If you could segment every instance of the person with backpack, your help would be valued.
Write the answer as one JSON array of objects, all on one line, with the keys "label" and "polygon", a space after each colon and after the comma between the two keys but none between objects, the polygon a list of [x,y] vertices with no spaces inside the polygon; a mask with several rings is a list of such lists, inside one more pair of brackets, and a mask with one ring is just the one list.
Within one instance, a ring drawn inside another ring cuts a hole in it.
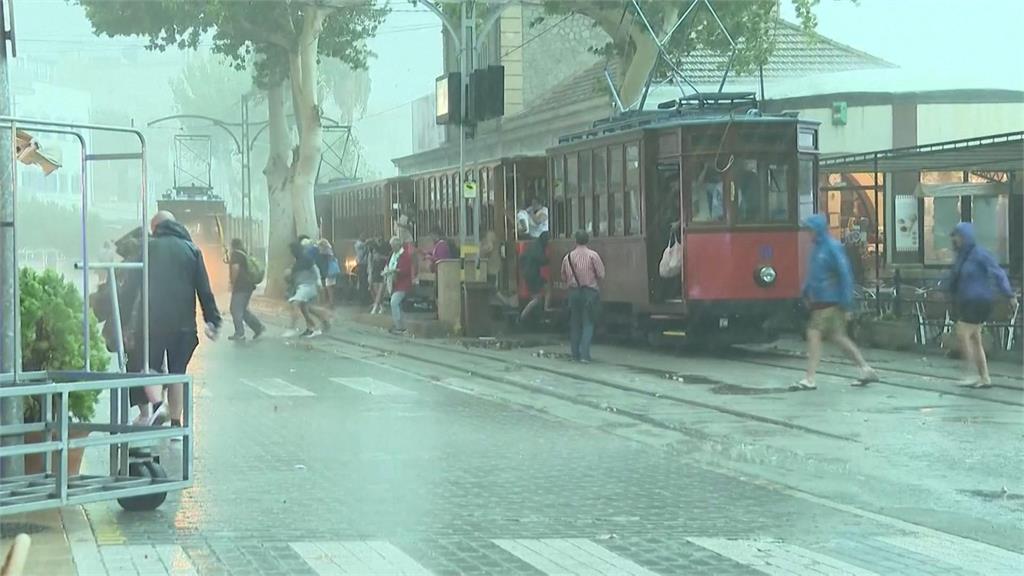
[{"label": "person with backpack", "polygon": [[807,329],[808,363],[805,377],[796,383],[796,388],[804,390],[815,390],[817,386],[815,382],[816,371],[821,359],[823,340],[832,340],[860,369],[860,376],[853,384],[859,387],[878,380],[878,376],[865,359],[856,345],[847,334],[847,317],[853,305],[853,280],[852,269],[841,244],[829,235],[827,216],[816,214],[808,218],[805,224],[814,233],[814,246],[810,256],[806,280],[802,292],[804,300],[810,311],[810,319]]},{"label": "person with backpack", "polygon": [[260,262],[248,254],[241,239],[236,238],[231,241],[230,267],[231,293],[230,310],[234,326],[234,333],[229,339],[235,341],[245,340],[246,336],[245,329],[246,324],[253,332],[253,340],[257,339],[265,332],[265,328],[261,322],[250,310],[250,301],[256,286],[264,280],[265,270]]},{"label": "person with backpack", "polygon": [[989,320],[993,310],[996,292],[1013,301],[1016,297],[1006,272],[991,253],[977,244],[973,224],[961,221],[954,229],[951,238],[956,254],[956,259],[943,285],[952,298],[954,314],[956,321],[956,333],[967,370],[977,369],[977,378],[968,376],[960,385],[975,388],[988,388],[992,386],[981,331],[984,324]]}]

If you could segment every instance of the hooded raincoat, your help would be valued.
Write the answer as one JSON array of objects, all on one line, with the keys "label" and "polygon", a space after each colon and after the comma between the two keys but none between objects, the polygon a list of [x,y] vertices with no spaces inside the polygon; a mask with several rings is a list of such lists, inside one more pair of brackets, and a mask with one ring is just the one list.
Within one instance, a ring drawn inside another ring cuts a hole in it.
[{"label": "hooded raincoat", "polygon": [[817,213],[806,220],[805,225],[814,232],[814,245],[809,262],[807,276],[803,287],[802,296],[814,307],[838,305],[847,311],[853,308],[853,277],[851,268],[842,245],[829,234],[826,216]]},{"label": "hooded raincoat", "polygon": [[947,290],[958,304],[969,303],[991,303],[998,293],[1011,299],[1014,294],[1006,272],[998,263],[991,253],[976,243],[974,228],[971,223],[962,222],[955,227],[953,234],[963,239],[952,268],[944,283]]}]

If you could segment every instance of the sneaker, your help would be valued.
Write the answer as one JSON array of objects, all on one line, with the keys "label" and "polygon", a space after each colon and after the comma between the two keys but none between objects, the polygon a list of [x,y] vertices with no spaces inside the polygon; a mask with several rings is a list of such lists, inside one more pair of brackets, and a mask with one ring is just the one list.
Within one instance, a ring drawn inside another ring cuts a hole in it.
[{"label": "sneaker", "polygon": [[314,337],[319,334],[319,331],[315,330],[308,329],[303,332],[302,332],[300,336],[304,338],[310,338]]},{"label": "sneaker", "polygon": [[984,389],[993,387],[991,381],[987,381],[978,379],[979,380],[969,387],[976,389]]},{"label": "sneaker", "polygon": [[294,338],[302,334],[303,333],[296,329],[291,329],[283,333],[283,338]]},{"label": "sneaker", "polygon": [[804,378],[797,382],[795,385],[796,388],[802,390],[816,390],[817,386],[814,382]]},{"label": "sneaker", "polygon": [[403,335],[407,333],[407,329],[391,328],[390,330],[389,328],[389,333],[393,334],[394,335]]},{"label": "sneaker", "polygon": [[233,341],[243,341],[246,339],[245,335],[233,335],[228,338],[228,340]]}]

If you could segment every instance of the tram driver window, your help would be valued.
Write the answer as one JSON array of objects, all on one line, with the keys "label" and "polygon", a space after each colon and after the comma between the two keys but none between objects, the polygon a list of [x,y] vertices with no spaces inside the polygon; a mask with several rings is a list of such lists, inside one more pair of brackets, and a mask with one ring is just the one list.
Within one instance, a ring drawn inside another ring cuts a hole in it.
[{"label": "tram driver window", "polygon": [[788,171],[786,165],[781,162],[757,161],[749,159],[736,159],[730,171],[734,207],[738,222],[748,224],[783,223],[789,221],[789,206],[787,193]]},{"label": "tram driver window", "polygon": [[714,165],[713,161],[700,162],[692,184],[691,193],[691,213],[693,222],[704,223],[725,222],[724,186],[722,175]]}]

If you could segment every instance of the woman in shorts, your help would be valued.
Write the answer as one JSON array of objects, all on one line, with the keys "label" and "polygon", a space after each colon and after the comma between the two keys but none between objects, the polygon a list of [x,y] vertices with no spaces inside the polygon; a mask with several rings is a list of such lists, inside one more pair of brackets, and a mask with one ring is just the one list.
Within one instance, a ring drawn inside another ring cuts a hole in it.
[{"label": "woman in shorts", "polygon": [[329,314],[315,304],[319,295],[320,275],[314,259],[314,255],[310,250],[311,243],[308,239],[296,241],[290,246],[292,254],[295,259],[292,269],[292,276],[295,287],[295,291],[289,301],[298,311],[306,322],[306,330],[302,333],[303,337],[315,337],[330,329]]},{"label": "woman in shorts", "polygon": [[951,237],[957,255],[952,268],[945,282],[945,286],[952,298],[954,312],[957,320],[956,331],[968,372],[975,368],[978,377],[968,376],[961,385],[976,388],[988,388],[992,385],[982,338],[981,329],[991,316],[997,289],[1001,295],[1014,300],[1015,296],[1005,271],[988,251],[977,245],[972,224],[963,222],[955,227]]}]

